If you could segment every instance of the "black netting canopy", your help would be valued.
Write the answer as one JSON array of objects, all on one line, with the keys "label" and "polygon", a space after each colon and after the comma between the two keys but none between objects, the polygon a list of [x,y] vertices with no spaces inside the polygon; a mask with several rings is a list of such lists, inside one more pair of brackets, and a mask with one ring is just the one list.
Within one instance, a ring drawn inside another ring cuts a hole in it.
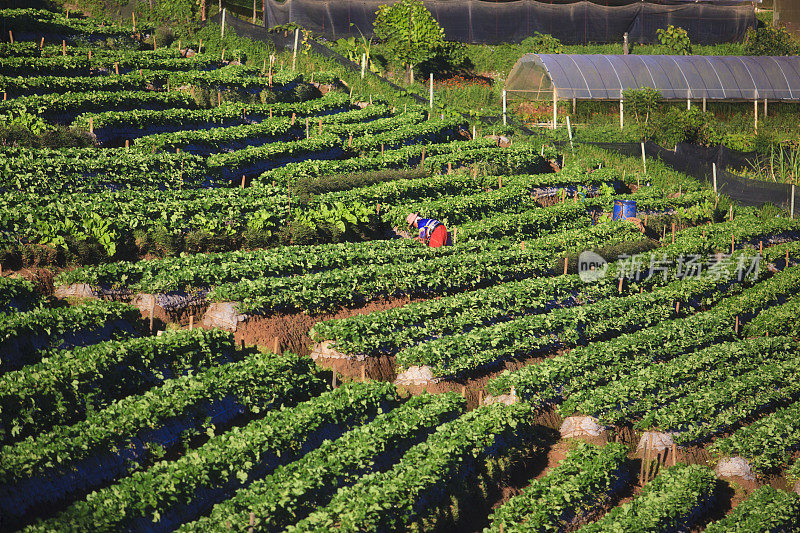
[{"label": "black netting canopy", "polygon": [[800,56],[694,56],[527,54],[517,61],[506,82],[505,88],[509,95],[517,95],[532,99],[552,99],[554,89],[558,99],[601,100],[616,100],[620,98],[623,89],[649,87],[659,90],[665,99],[699,99],[736,101],[762,99],[791,101],[800,99]]}]

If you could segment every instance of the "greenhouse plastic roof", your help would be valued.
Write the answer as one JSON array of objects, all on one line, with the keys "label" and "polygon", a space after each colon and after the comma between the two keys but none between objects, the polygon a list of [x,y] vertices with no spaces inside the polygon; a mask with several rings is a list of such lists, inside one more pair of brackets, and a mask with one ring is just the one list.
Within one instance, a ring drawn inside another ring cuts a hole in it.
[{"label": "greenhouse plastic roof", "polygon": [[800,56],[695,56],[531,54],[527,54],[517,61],[506,82],[507,92],[537,93],[542,97],[551,96],[554,85],[559,99],[611,100],[620,98],[622,89],[649,87],[659,90],[665,99],[751,100],[755,99],[788,100],[800,100]]}]

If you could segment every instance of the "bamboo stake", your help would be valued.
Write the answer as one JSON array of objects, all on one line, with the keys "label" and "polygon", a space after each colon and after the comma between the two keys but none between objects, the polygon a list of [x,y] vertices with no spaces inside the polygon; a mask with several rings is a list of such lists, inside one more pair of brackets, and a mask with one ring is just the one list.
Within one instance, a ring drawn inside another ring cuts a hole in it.
[{"label": "bamboo stake", "polygon": [[361,382],[363,382],[366,380],[365,373],[365,364],[362,363],[361,368]]},{"label": "bamboo stake", "polygon": [[672,465],[670,466],[676,466],[677,462],[677,445],[673,442],[672,449],[672,455],[671,460],[672,458]]},{"label": "bamboo stake", "polygon": [[193,330],[194,324],[194,316],[192,315],[190,315],[189,322],[189,329],[190,331]]},{"label": "bamboo stake", "polygon": [[66,56],[66,44],[65,40],[62,40],[62,55],[65,56]]},{"label": "bamboo stake", "polygon": [[10,44],[14,45],[14,42],[12,30],[9,30]]},{"label": "bamboo stake", "polygon": [[[249,514],[249,533],[253,533],[254,531],[255,519],[255,515],[252,511]],[[254,23],[255,21],[255,7],[254,8]],[[255,2],[254,1],[254,6],[255,6]]]},{"label": "bamboo stake", "polygon": [[676,224],[675,222],[672,222],[671,227],[672,232],[671,241],[673,243],[675,242],[675,238]]},{"label": "bamboo stake", "polygon": [[44,41],[45,40],[44,37],[42,37],[40,43],[40,50],[43,49]]},{"label": "bamboo stake", "polygon": [[245,187],[245,175],[242,175],[241,186],[242,189],[246,188]]},{"label": "bamboo stake", "polygon": [[280,339],[276,336],[275,338],[274,336],[273,347],[273,353],[280,355],[281,353],[280,349],[281,349],[280,343]]},{"label": "bamboo stake", "polygon": [[136,23],[135,12],[133,12],[132,15],[133,28],[133,32],[136,32]]},{"label": "bamboo stake", "polygon": [[89,120],[89,130],[90,134],[93,134],[93,117],[90,117]]},{"label": "bamboo stake", "polygon": [[115,62],[115,71],[116,75],[119,75],[119,62]]},{"label": "bamboo stake", "polygon": [[154,328],[154,318],[155,302],[155,298],[153,298],[149,313],[149,327],[151,334]]},{"label": "bamboo stake", "polygon": [[566,275],[568,270],[568,257],[567,255],[564,259],[564,275]]},{"label": "bamboo stake", "polygon": [[735,333],[739,334],[738,333],[739,327],[739,317],[737,314],[735,317]]},{"label": "bamboo stake", "polygon": [[735,248],[735,238],[733,234],[732,233],[731,240],[731,253],[733,253]]},{"label": "bamboo stake", "polygon": [[322,132],[322,121],[320,117],[318,125],[318,132],[321,136]]},{"label": "bamboo stake", "polygon": [[623,279],[625,279],[621,277],[619,278],[618,289],[618,293],[620,294],[622,293],[623,283]]}]

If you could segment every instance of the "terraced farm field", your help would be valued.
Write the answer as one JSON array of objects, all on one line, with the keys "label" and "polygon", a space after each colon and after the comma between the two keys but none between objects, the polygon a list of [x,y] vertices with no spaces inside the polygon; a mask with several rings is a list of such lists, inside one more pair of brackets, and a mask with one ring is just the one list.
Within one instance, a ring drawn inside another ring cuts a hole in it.
[{"label": "terraced farm field", "polygon": [[[174,46],[148,50],[128,28],[113,28],[41,10],[0,10],[0,19],[17,27],[16,42],[0,44],[0,114],[71,126],[91,141],[86,147],[50,148],[7,146],[0,150],[2,276],[0,280],[0,526],[5,531],[795,531],[800,529],[800,365],[799,358],[800,221],[730,204],[705,186],[660,164],[617,156],[589,146],[559,149],[532,136],[474,138],[467,119],[350,92],[335,72],[303,72],[242,65]],[[394,234],[410,211],[445,221],[454,244],[434,249]],[[638,217],[612,221],[615,200],[635,200]],[[111,37],[132,42],[127,50],[110,50],[98,42]]]}]

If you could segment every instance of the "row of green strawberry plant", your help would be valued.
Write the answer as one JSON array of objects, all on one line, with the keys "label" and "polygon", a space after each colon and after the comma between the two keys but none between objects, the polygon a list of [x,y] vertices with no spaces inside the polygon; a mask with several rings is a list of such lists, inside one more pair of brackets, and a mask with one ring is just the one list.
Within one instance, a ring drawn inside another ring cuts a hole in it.
[{"label": "row of green strawberry plant", "polygon": [[106,340],[125,338],[134,335],[140,314],[135,308],[121,304],[109,302],[98,302],[74,307],[60,307],[54,308],[44,307],[21,313],[16,313],[0,320],[0,373],[17,369],[25,365],[37,362],[53,350],[85,345]]},{"label": "row of green strawberry plant", "polygon": [[373,421],[351,430],[335,441],[327,441],[297,461],[278,468],[271,474],[237,491],[233,497],[214,506],[208,516],[182,526],[177,531],[225,531],[230,523],[233,528],[249,528],[251,512],[256,516],[254,527],[261,531],[280,531],[300,520],[319,507],[326,505],[339,488],[355,484],[363,475],[387,470],[412,446],[427,438],[438,426],[454,419],[463,413],[466,402],[457,394],[416,395],[400,407],[377,416]]},{"label": "row of green strawberry plant", "polygon": [[787,363],[798,346],[784,337],[772,337],[728,342],[707,347],[634,372],[622,379],[618,379],[604,386],[593,388],[589,394],[586,390],[573,393],[559,408],[562,415],[569,416],[576,412],[596,417],[603,424],[619,424],[624,421],[638,420],[634,427],[645,429],[655,426],[665,430],[672,429],[685,433],[677,426],[696,420],[697,411],[693,412],[684,405],[690,401],[709,418],[697,421],[705,424],[709,433],[714,431],[711,417],[716,413],[710,408],[714,398],[730,384],[746,385],[756,391],[756,380],[751,379],[753,372],[762,372],[765,377],[769,368]]},{"label": "row of green strawberry plant", "polygon": [[579,442],[558,465],[548,471],[544,477],[533,481],[519,493],[501,505],[489,516],[490,526],[483,531],[487,533],[505,531],[512,533],[527,531],[560,531],[575,523],[580,523],[609,504],[612,496],[621,489],[625,481],[624,464],[627,460],[628,449],[621,444],[613,443],[603,447]]},{"label": "row of green strawberry plant", "polygon": [[[30,513],[45,504],[73,501],[90,491],[99,489],[136,471],[145,469],[167,456],[175,457],[188,452],[182,464],[193,463],[198,455],[190,449],[206,438],[225,431],[232,426],[270,412],[280,418],[280,410],[306,400],[324,391],[325,384],[316,374],[310,359],[295,356],[254,353],[237,362],[216,365],[194,374],[167,380],[161,385],[134,396],[123,398],[102,409],[89,413],[86,418],[72,425],[61,425],[2,449],[0,504],[5,520],[12,519],[20,523],[36,518]],[[246,440],[247,432],[234,429],[234,434]]]},{"label": "row of green strawberry plant", "polygon": [[560,402],[585,390],[593,390],[606,384],[624,379],[633,373],[647,369],[656,361],[663,362],[717,343],[734,340],[735,317],[745,309],[751,308],[750,302],[760,300],[765,308],[785,290],[796,290],[795,284],[786,285],[783,278],[790,277],[797,283],[797,272],[787,272],[757,283],[736,295],[729,296],[710,310],[686,317],[668,321],[650,328],[602,342],[596,342],[513,372],[507,371],[487,383],[487,391],[492,395],[508,394],[513,390],[519,397],[534,402]]},{"label": "row of green strawberry plant", "polygon": [[208,179],[208,171],[205,161],[200,157],[187,154],[162,153],[154,154],[143,154],[133,150],[117,149],[93,149],[75,148],[56,150],[47,149],[7,148],[0,155],[0,186],[5,192],[18,191],[31,196],[30,200],[21,198],[18,202],[40,203],[39,196],[77,192],[99,192],[118,189],[141,188],[164,189],[195,188],[213,185]]},{"label": "row of green strawberry plant", "polygon": [[[800,362],[791,360],[764,361],[760,367],[739,375],[732,375],[723,381],[702,387],[682,397],[647,414],[636,426],[644,429],[655,428],[676,433],[675,440],[680,443],[690,443],[707,440],[711,437],[734,428],[756,415],[800,397]],[[792,356],[796,356],[797,344],[791,346]]]},{"label": "row of green strawberry plant", "polygon": [[[265,141],[273,137],[278,139],[291,133],[295,138],[304,135],[300,121],[292,125],[290,119],[283,114],[270,119],[266,119],[254,124],[250,124],[201,130],[187,130],[178,132],[148,135],[135,140],[134,145],[146,151],[159,150],[174,151],[199,146],[209,153],[217,152],[237,146],[237,143],[248,143],[254,138]],[[351,120],[366,120],[368,125],[374,117],[388,115],[388,107],[380,105],[366,107],[368,108],[323,115],[317,118],[325,124],[338,124],[340,119],[344,125]]]},{"label": "row of green strawberry plant", "polygon": [[[373,135],[389,131],[397,127],[403,127],[421,123],[424,119],[424,113],[420,110],[413,109],[405,112],[390,112],[388,107],[381,104],[373,104],[360,111],[376,110],[383,108],[387,110],[385,114],[377,115],[373,113],[368,120],[351,121],[347,122],[339,121],[332,123],[326,122],[323,116],[323,124],[325,124],[325,131],[347,139],[351,136],[355,138],[364,135]],[[351,111],[346,114],[354,114],[358,111]]]},{"label": "row of green strawberry plant", "polygon": [[765,485],[757,489],[722,519],[709,524],[704,531],[708,533],[724,533],[732,531],[747,532],[782,531],[796,531],[800,526],[800,496],[794,493],[788,492]]},{"label": "row of green strawberry plant", "polygon": [[448,336],[404,349],[396,355],[396,365],[403,370],[415,366],[428,366],[435,377],[450,377],[495,366],[504,360],[543,355],[554,349],[571,348],[655,325],[662,321],[694,312],[701,301],[709,302],[721,299],[731,284],[736,282],[736,274],[732,269],[716,279],[709,277],[690,278],[672,282],[653,291],[600,301],[575,308],[556,309],[546,314],[520,318],[456,335]]},{"label": "row of green strawberry plant", "polygon": [[365,133],[353,139],[352,143],[348,142],[348,147],[359,153],[378,152],[401,147],[406,145],[445,142],[458,138],[458,132],[468,125],[462,117],[446,117],[421,122],[405,124],[397,124],[389,131]]},{"label": "row of green strawberry plant", "polygon": [[220,331],[198,329],[192,331],[168,333],[161,336],[109,341],[54,353],[40,362],[3,374],[0,378],[0,435],[4,443],[14,441],[58,425],[81,420],[89,412],[108,405],[116,399],[133,394],[137,394],[160,383],[165,379],[212,366],[230,359],[234,354],[234,346],[230,334]]},{"label": "row of green strawberry plant", "polygon": [[96,20],[73,15],[70,19],[68,14],[45,9],[27,8],[20,9],[6,9],[0,10],[0,20],[4,27],[12,28],[19,32],[28,32],[35,35],[43,34],[68,34],[72,39],[83,38],[91,39],[122,38],[132,33],[131,28],[119,25],[109,26],[98,24]]},{"label": "row of green strawberry plant", "polygon": [[103,245],[108,256],[112,257],[134,238],[154,240],[177,237],[194,232],[221,240],[224,248],[226,239],[231,239],[232,246],[239,247],[239,239],[253,235],[257,242],[274,242],[279,229],[289,215],[289,199],[282,188],[264,186],[259,188],[229,188],[181,190],[130,190],[108,191],[88,195],[79,193],[44,195],[17,193],[0,194],[0,227],[17,241],[48,245],[56,248],[67,247],[69,239],[83,240],[91,238]]},{"label": "row of green strawberry plant", "polygon": [[183,291],[237,281],[241,279],[256,279],[260,277],[280,277],[302,275],[361,265],[380,264],[393,264],[404,259],[416,261],[461,253],[465,251],[480,250],[483,246],[431,249],[407,240],[361,242],[300,246],[287,246],[276,249],[228,252],[199,256],[193,255],[135,262],[121,262],[85,267],[60,273],[56,279],[58,284],[87,283],[93,286],[122,286],[134,291],[159,293],[173,291]]},{"label": "row of green strawberry plant", "polygon": [[351,104],[347,95],[337,92],[331,92],[323,97],[297,103],[252,104],[236,103],[224,103],[212,109],[177,109],[121,111],[108,111],[101,113],[85,113],[77,117],[72,124],[76,128],[88,129],[91,118],[97,135],[103,134],[103,130],[126,129],[138,129],[143,130],[132,138],[152,133],[146,129],[159,127],[165,131],[180,131],[186,129],[208,127],[215,125],[243,124],[250,120],[259,120],[275,116],[309,116],[351,109]]},{"label": "row of green strawberry plant", "polygon": [[[176,88],[180,83],[197,85],[199,80],[221,84],[235,80],[238,85],[243,86],[255,85],[267,86],[268,82],[266,78],[242,75],[241,71],[234,67],[227,67],[211,71],[191,71],[179,74],[169,70],[152,70],[146,62],[147,67],[124,74],[109,73],[104,75],[82,76],[0,76],[0,90],[6,93],[8,98],[50,94],[79,93],[99,91],[138,91],[155,88],[164,89],[169,84]],[[275,92],[284,91],[301,77],[297,74],[288,72],[279,79],[273,78]],[[112,70],[116,71],[118,66],[114,65]]]},{"label": "row of green strawberry plant", "polygon": [[193,71],[221,67],[220,59],[203,54],[188,58],[152,58],[145,55],[134,54],[126,57],[113,57],[93,56],[91,60],[86,56],[20,57],[10,57],[0,58],[0,74],[7,76],[88,76],[101,69],[107,71],[114,71],[118,68],[122,75],[136,70],[171,71]]},{"label": "row of green strawberry plant", "polygon": [[523,460],[542,451],[542,436],[533,422],[534,411],[523,403],[510,406],[495,404],[474,410],[451,422],[444,424],[424,442],[412,447],[391,470],[365,475],[353,485],[339,490],[327,505],[311,513],[308,517],[289,527],[286,531],[395,531],[413,529],[428,530],[443,526],[439,520],[456,500],[474,498],[481,489],[487,492]]},{"label": "row of green strawberry plant", "polygon": [[[498,245],[494,244],[481,251],[468,251],[458,255],[450,254],[408,264],[399,270],[395,264],[379,265],[365,265],[291,278],[267,278],[249,279],[218,285],[207,295],[210,301],[240,301],[240,311],[245,313],[292,309],[311,311],[335,308],[344,305],[353,305],[385,296],[441,296],[502,282],[549,274],[551,266],[550,260],[554,251],[552,247],[524,248],[502,242]],[[581,231],[570,244],[577,250],[608,242],[608,234],[604,232]],[[631,238],[631,234],[622,233],[617,242]]]},{"label": "row of green strawberry plant", "polygon": [[272,168],[279,167],[289,162],[322,159],[335,159],[344,155],[340,138],[330,134],[323,134],[309,138],[293,141],[268,143],[263,145],[250,147],[235,151],[215,154],[208,157],[207,162],[210,172],[224,179],[235,179],[242,175],[256,176]]},{"label": "row of green strawberry plant", "polygon": [[89,531],[132,529],[149,529],[155,531],[171,531],[182,523],[193,520],[206,513],[215,504],[231,496],[238,489],[272,472],[276,467],[296,460],[309,451],[318,447],[326,439],[336,438],[346,431],[363,424],[398,403],[396,390],[391,385],[383,383],[358,383],[344,386],[291,408],[271,412],[245,426],[211,438],[208,442],[175,461],[160,461],[145,471],[135,473],[106,488],[93,492],[83,501],[77,502],[52,518],[28,527],[26,531],[76,530]]},{"label": "row of green strawberry plant", "polygon": [[80,93],[50,94],[22,97],[0,102],[0,113],[23,112],[31,113],[48,118],[57,118],[63,122],[70,122],[80,114],[92,113],[129,108],[133,110],[158,110],[174,108],[193,109],[197,108],[197,103],[190,95],[180,91],[163,92],[143,91],[92,91]]},{"label": "row of green strawberry plant", "polygon": [[663,471],[652,481],[631,501],[613,509],[598,521],[580,528],[578,532],[587,533],[609,531],[645,532],[650,531],[676,531],[690,528],[712,505],[715,495],[717,480],[712,470],[705,466],[679,464]]},{"label": "row of green strawberry plant", "polygon": [[20,277],[0,276],[0,314],[13,313],[30,310],[38,304],[41,298],[37,292],[35,286],[29,281]]},{"label": "row of green strawberry plant", "polygon": [[300,178],[313,178],[325,175],[355,173],[407,166],[419,165],[424,150],[427,157],[443,154],[453,157],[464,152],[471,152],[478,148],[497,149],[493,142],[484,138],[471,141],[456,141],[425,146],[421,145],[409,146],[392,150],[385,150],[383,154],[369,157],[355,157],[343,160],[315,161],[307,161],[289,164],[266,172],[259,177],[258,181],[266,183],[273,181],[284,184],[293,182]]},{"label": "row of green strawberry plant", "polygon": [[797,321],[797,317],[800,316],[800,296],[791,296],[783,304],[765,310],[760,313],[744,326],[745,335],[750,336],[761,336],[771,333],[777,335],[785,335],[795,337],[800,337],[800,322]]}]

